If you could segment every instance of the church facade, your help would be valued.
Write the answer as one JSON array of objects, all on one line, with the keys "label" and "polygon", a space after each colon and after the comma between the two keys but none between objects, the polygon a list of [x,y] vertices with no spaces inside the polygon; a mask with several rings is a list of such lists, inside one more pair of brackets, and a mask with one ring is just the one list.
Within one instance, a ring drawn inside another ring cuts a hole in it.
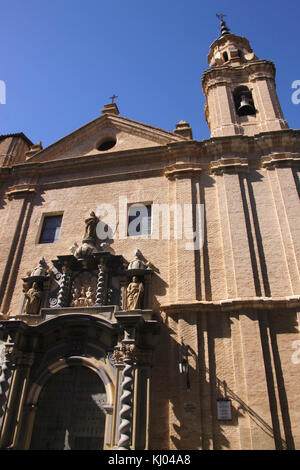
[{"label": "church facade", "polygon": [[232,34],[222,19],[221,36],[211,45],[208,57],[209,68],[202,76],[202,89],[206,98],[205,115],[211,134],[208,140],[195,141],[188,123],[180,120],[173,133],[120,116],[116,102],[105,105],[99,117],[46,148],[31,142],[23,133],[0,136],[0,215],[1,219],[0,288],[1,375],[0,380],[0,448],[5,449],[124,449],[275,450],[300,448],[300,403],[297,385],[300,381],[300,236],[299,193],[300,131],[290,129],[282,113],[276,91],[274,63],[255,56],[247,39]]}]

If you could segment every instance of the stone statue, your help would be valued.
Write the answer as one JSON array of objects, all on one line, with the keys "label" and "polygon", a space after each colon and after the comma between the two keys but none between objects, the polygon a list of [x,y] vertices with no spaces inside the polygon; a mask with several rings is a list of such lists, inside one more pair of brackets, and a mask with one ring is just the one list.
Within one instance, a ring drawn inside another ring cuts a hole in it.
[{"label": "stone statue", "polygon": [[143,256],[140,250],[138,248],[135,252],[134,258],[129,264],[127,269],[129,270],[138,269],[147,269],[149,268],[148,264],[150,264],[144,261]]},{"label": "stone statue", "polygon": [[46,263],[44,258],[41,258],[38,263],[38,266],[31,272],[30,276],[46,276],[48,271]]},{"label": "stone statue", "polygon": [[143,295],[144,290],[143,283],[138,281],[138,279],[135,275],[132,279],[132,282],[128,285],[127,289],[126,308],[127,310],[131,310],[140,309],[142,305],[142,301]]},{"label": "stone statue", "polygon": [[69,251],[74,255],[75,255],[76,251],[79,247],[78,243],[75,240],[73,244],[69,249]]},{"label": "stone statue", "polygon": [[87,239],[94,241],[95,243],[97,240],[96,228],[98,223],[99,223],[99,218],[96,216],[94,211],[93,210],[90,214],[90,217],[85,220],[85,225],[86,225],[85,229],[84,240],[88,240]]},{"label": "stone statue", "polygon": [[87,306],[91,306],[94,305],[95,301],[94,303],[93,297],[94,295],[91,287],[89,286],[86,292],[86,300],[85,302]]},{"label": "stone statue", "polygon": [[72,299],[71,306],[77,307],[79,304],[79,290],[76,288],[75,288],[72,294]]},{"label": "stone statue", "polygon": [[80,291],[78,288],[74,288],[72,295],[72,299],[71,306],[75,307],[84,306],[93,306],[95,302],[94,301],[94,294],[92,289],[93,288],[89,286],[87,289],[83,286],[82,286]]},{"label": "stone statue", "polygon": [[80,306],[84,306],[85,304],[86,295],[85,288],[86,287],[82,286],[79,296],[78,301],[78,303]]},{"label": "stone statue", "polygon": [[42,290],[39,288],[38,283],[34,282],[31,288],[26,292],[25,293],[26,302],[25,309],[26,314],[30,314],[35,315],[39,313],[40,306],[42,297]]}]

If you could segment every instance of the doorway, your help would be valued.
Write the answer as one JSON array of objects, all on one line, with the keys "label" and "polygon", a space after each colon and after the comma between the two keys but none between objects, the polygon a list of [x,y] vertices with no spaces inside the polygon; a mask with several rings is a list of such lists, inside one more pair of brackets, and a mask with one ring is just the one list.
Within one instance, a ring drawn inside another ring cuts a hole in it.
[{"label": "doorway", "polygon": [[83,366],[66,367],[53,375],[46,383],[40,394],[37,406],[37,411],[33,430],[30,449],[35,450],[98,450],[103,449],[105,424],[105,414],[102,406],[106,404],[106,396],[104,384],[96,373]]}]

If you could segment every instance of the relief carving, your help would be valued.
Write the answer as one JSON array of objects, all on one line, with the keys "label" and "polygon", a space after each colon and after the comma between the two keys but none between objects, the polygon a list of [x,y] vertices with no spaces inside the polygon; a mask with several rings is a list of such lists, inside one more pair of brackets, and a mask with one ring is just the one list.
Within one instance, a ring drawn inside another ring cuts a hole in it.
[{"label": "relief carving", "polygon": [[88,307],[95,305],[96,299],[97,277],[91,273],[85,272],[76,277],[73,282],[72,291],[72,298],[70,306],[73,307],[79,307],[83,306]]}]

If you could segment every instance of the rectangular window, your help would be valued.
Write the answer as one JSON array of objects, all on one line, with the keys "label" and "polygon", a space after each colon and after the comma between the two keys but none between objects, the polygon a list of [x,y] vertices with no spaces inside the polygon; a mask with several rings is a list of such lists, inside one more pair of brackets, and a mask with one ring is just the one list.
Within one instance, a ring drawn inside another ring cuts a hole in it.
[{"label": "rectangular window", "polygon": [[128,236],[138,236],[147,235],[151,234],[151,222],[152,204],[142,204],[133,204],[129,206],[128,211]]},{"label": "rectangular window", "polygon": [[52,216],[45,216],[44,221],[43,219],[43,224],[39,241],[39,243],[53,243],[57,242],[59,238],[62,220],[62,215],[56,215]]}]

